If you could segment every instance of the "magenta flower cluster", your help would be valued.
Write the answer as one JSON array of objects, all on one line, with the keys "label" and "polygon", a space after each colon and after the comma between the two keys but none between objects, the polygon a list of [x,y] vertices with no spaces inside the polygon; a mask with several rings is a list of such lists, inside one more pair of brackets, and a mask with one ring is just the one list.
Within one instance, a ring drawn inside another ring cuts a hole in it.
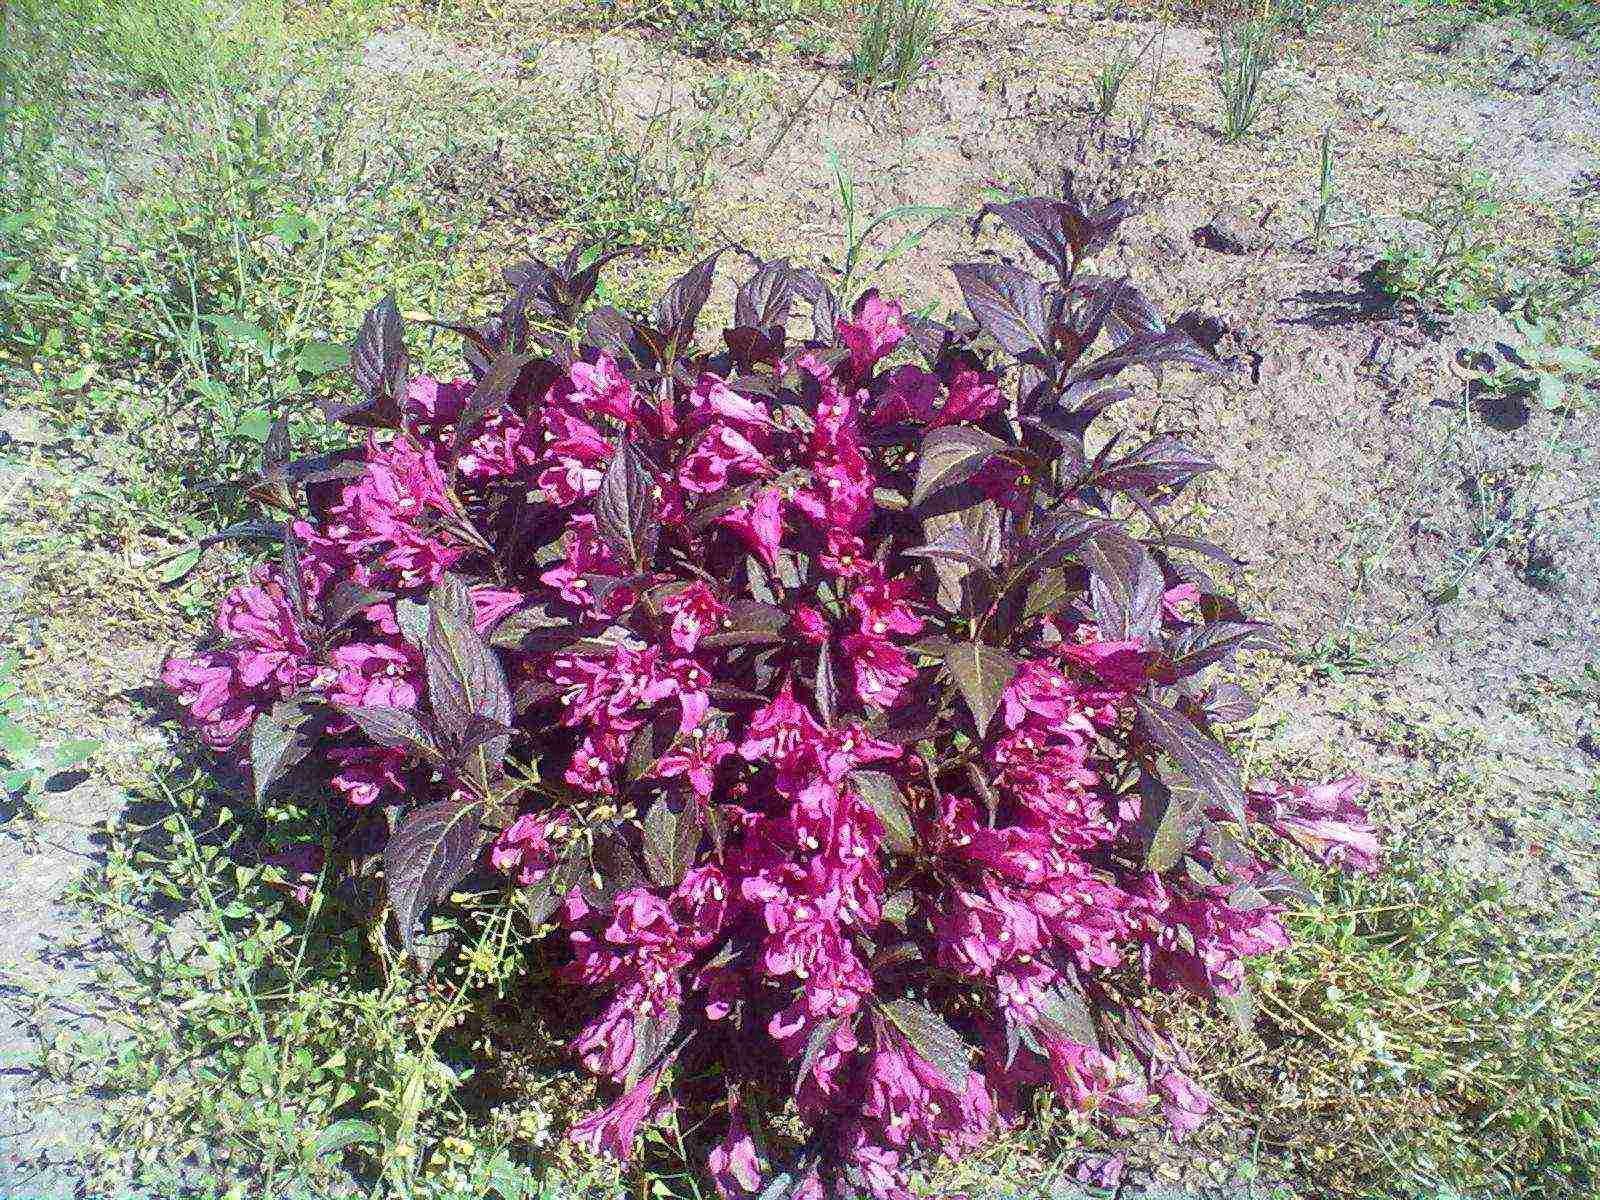
[{"label": "magenta flower cluster", "polygon": [[[647,322],[602,308],[578,324],[594,280],[580,258],[508,272],[515,295],[496,322],[466,330],[471,378],[410,378],[393,306],[374,310],[354,351],[362,399],[335,415],[376,428],[357,451],[267,472],[312,491],[286,529],[286,555],[222,602],[217,649],[169,662],[164,678],[213,748],[248,747],[262,790],[291,772],[325,778],[334,802],[394,816],[384,863],[402,936],[467,875],[500,878],[558,946],[570,999],[588,1012],[571,1052],[620,1097],[573,1127],[574,1139],[627,1161],[644,1127],[680,1104],[717,1117],[704,1166],[723,1197],[753,1197],[786,1176],[789,1196],[902,1198],[917,1154],[965,1152],[1022,1117],[1036,1089],[1105,1120],[1159,1111],[1180,1136],[1203,1122],[1211,1103],[1184,1056],[1133,1003],[1145,990],[1238,996],[1249,957],[1281,949],[1293,877],[1265,859],[1250,826],[1345,868],[1372,869],[1377,848],[1353,779],[1313,788],[1243,787],[1212,728],[1249,711],[1241,693],[1209,671],[1261,637],[1192,561],[1220,555],[1165,526],[1165,503],[1207,465],[1170,436],[1125,453],[1089,450],[1083,435],[1129,366],[1214,366],[1123,282],[1078,274],[1076,264],[1120,213],[1089,212],[1070,191],[994,210],[1060,273],[1050,285],[1002,262],[957,266],[974,319],[935,324],[870,290],[843,312],[813,274],[769,262],[740,290],[721,348],[696,350],[693,326],[711,287],[711,260],[680,281]],[[814,307],[815,335],[792,341],[787,317],[799,300]],[[797,1143],[776,1132],[787,1107],[810,1133]]]}]

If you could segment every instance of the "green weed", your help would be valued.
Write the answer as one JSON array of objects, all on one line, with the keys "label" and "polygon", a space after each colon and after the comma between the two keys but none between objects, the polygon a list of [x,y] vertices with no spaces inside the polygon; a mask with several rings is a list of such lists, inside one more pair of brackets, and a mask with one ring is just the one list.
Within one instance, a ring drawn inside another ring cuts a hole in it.
[{"label": "green weed", "polygon": [[1500,246],[1492,225],[1503,207],[1498,179],[1485,171],[1464,172],[1433,195],[1423,206],[1407,210],[1403,216],[1416,226],[1416,232],[1393,236],[1378,265],[1377,282],[1395,300],[1435,306],[1449,313],[1478,309],[1498,290]]}]

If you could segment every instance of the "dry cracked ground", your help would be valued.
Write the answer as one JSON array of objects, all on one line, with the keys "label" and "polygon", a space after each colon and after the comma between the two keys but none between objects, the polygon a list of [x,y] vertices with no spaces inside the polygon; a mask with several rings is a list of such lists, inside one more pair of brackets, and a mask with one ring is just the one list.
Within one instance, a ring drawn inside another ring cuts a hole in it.
[{"label": "dry cracked ground", "polygon": [[[864,215],[912,204],[978,209],[988,189],[1051,189],[1064,162],[1140,195],[1140,212],[1098,262],[1156,296],[1234,369],[1222,385],[1177,378],[1144,390],[1122,417],[1132,426],[1184,430],[1221,464],[1201,495],[1214,538],[1239,552],[1245,599],[1282,626],[1291,656],[1258,668],[1267,702],[1244,736],[1253,759],[1321,776],[1353,768],[1370,777],[1390,834],[1472,874],[1506,879],[1536,913],[1600,910],[1600,494],[1600,394],[1570,414],[1487,406],[1460,366],[1510,332],[1492,309],[1451,319],[1385,306],[1367,273],[1385,238],[1446,174],[1475,165],[1498,173],[1506,202],[1497,235],[1521,254],[1549,252],[1554,215],[1600,185],[1600,77],[1593,57],[1509,23],[1477,22],[1437,35],[1352,12],[1328,35],[1296,44],[1262,133],[1230,146],[1216,136],[1215,33],[1179,23],[1165,32],[1159,93],[1137,73],[1109,130],[1088,116],[1089,79],[1107,30],[1139,38],[1155,24],[1090,20],[1060,6],[962,4],[930,71],[902,97],[857,97],[825,54],[732,69],[678,56],[653,37],[539,30],[517,11],[478,20],[453,41],[434,28],[393,25],[367,38],[361,67],[375,111],[463,87],[576,104],[602,93],[607,121],[643,146],[663,124],[715,121],[706,186],[693,195],[700,244],[734,243],[766,257],[838,246],[843,213],[830,155],[845,167]],[[63,894],[94,865],[130,791],[172,743],[149,688],[166,650],[195,636],[207,594],[164,589],[156,571],[172,543],[155,530],[107,541],[62,521],[85,498],[118,486],[120,464],[30,411],[22,387],[0,394],[0,599],[28,714],[59,737],[102,738],[109,748],[83,773],[51,780],[36,820],[17,813],[0,828],[0,1195],[74,1195],[74,1160],[95,1105],[37,1072],[42,1048],[96,1020],[77,993],[98,971],[95,931]],[[438,164],[439,204],[470,188],[497,192],[496,219],[475,230],[464,294],[536,237],[547,206],[539,160],[501,159],[498,147]],[[965,223],[940,224],[883,271],[884,286],[953,305],[958,298],[942,264],[973,251]],[[1243,1126],[1199,1151],[1150,1151],[1139,1163],[1195,1189],[1237,1178],[1252,1132]],[[1306,1098],[1274,1094],[1293,1048],[1261,1042],[1240,1093],[1277,1106],[1268,1140],[1321,1137],[1322,1117],[1295,1124]],[[1321,133],[1331,127],[1339,156],[1336,226],[1320,248],[1309,235]],[[654,260],[624,270],[624,286],[646,286],[679,264]],[[1317,1194],[1319,1178],[1285,1156],[1289,1193]],[[1467,802],[1445,793],[1470,778]],[[986,228],[980,247],[1007,248]]]}]

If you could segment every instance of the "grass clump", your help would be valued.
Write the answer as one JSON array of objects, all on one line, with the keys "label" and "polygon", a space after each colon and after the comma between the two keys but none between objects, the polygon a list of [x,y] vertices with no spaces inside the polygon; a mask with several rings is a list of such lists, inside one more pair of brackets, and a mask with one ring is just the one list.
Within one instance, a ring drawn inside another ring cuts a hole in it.
[{"label": "grass clump", "polygon": [[1221,133],[1226,142],[1238,142],[1253,130],[1271,100],[1267,76],[1275,63],[1278,51],[1276,30],[1271,20],[1254,20],[1224,29],[1220,35],[1220,59],[1217,82],[1222,98]]},{"label": "grass clump", "polygon": [[859,38],[847,71],[857,89],[887,88],[902,93],[925,68],[934,51],[943,18],[940,0],[864,0]]}]

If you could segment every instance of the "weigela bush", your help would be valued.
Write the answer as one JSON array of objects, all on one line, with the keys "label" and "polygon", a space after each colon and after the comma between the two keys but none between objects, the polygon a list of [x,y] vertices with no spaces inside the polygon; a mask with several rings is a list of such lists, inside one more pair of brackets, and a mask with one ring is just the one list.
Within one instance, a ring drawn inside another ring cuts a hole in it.
[{"label": "weigela bush", "polygon": [[[1240,1000],[1246,958],[1286,946],[1280,915],[1295,880],[1267,857],[1254,825],[1325,861],[1370,870],[1377,848],[1351,780],[1310,788],[1245,787],[1215,728],[1248,716],[1250,701],[1214,669],[1263,637],[1199,566],[1227,554],[1178,528],[1171,500],[1210,465],[1175,436],[1091,448],[1085,434],[1138,368],[1221,369],[1126,282],[1079,270],[1124,218],[1125,204],[1090,210],[1067,181],[1062,194],[989,207],[1052,270],[1049,282],[1001,261],[952,267],[972,315],[939,323],[869,290],[845,312],[817,276],[780,260],[758,264],[717,347],[695,338],[717,256],[675,283],[645,321],[589,304],[603,259],[527,263],[507,272],[512,298],[486,326],[464,326],[466,378],[410,378],[402,321],[391,300],[369,314],[352,352],[357,394],[329,415],[374,430],[359,450],[290,463],[278,434],[259,494],[290,511],[282,556],[221,604],[218,648],[168,663],[165,678],[214,748],[249,756],[262,794],[292,770],[356,813],[346,863],[380,851],[390,911],[409,945],[425,913],[472,874],[495,876],[563,959],[562,977],[590,1017],[570,1049],[621,1098],[573,1127],[581,1142],[627,1160],[642,1128],[678,1103],[714,1115],[724,1133],[705,1164],[723,1195],[903,1197],[913,1154],[976,1147],[1045,1087],[1074,1109],[1110,1118],[1160,1109],[1179,1135],[1196,1127],[1210,1104],[1184,1057],[1148,1016],[1152,991]],[[788,328],[799,303],[813,310],[809,340]]]}]

